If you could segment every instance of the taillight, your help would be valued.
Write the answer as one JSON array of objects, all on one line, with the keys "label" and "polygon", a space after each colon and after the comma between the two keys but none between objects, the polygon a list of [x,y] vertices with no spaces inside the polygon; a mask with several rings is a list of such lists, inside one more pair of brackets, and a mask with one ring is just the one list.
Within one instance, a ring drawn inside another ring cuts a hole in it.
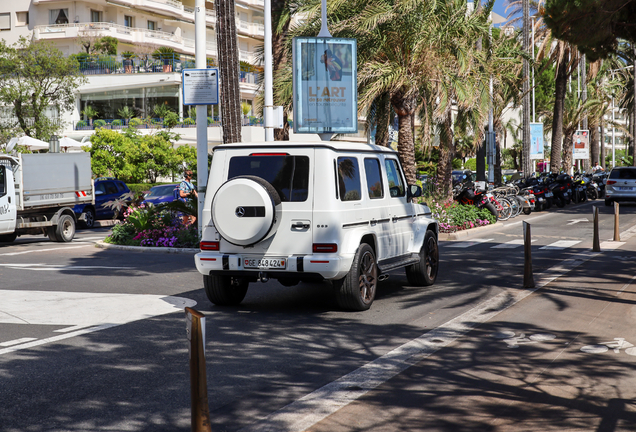
[{"label": "taillight", "polygon": [[607,180],[606,184],[610,184],[609,185],[617,183],[617,181],[611,180]]},{"label": "taillight", "polygon": [[314,253],[336,253],[338,249],[337,244],[313,244],[312,249]]},{"label": "taillight", "polygon": [[216,241],[211,241],[213,242],[207,241],[201,241],[200,244],[200,249],[202,250],[215,251],[219,251],[220,247],[220,242]]}]

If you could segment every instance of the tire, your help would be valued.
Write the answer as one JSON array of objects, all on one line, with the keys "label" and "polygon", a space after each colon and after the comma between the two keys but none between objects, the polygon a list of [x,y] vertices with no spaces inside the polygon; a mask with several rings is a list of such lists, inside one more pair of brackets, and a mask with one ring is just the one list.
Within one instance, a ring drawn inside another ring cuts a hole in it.
[{"label": "tire", "polygon": [[250,246],[258,243],[274,235],[282,218],[282,209],[280,196],[274,187],[264,179],[254,176],[243,176],[233,178],[224,183],[216,192],[212,200],[211,214],[214,225],[222,237],[230,243],[241,246]]},{"label": "tire", "polygon": [[611,199],[605,199],[605,206],[609,206],[613,205],[613,203]]},{"label": "tire", "polygon": [[86,208],[84,212],[84,219],[82,222],[82,226],[89,229],[94,227],[95,225],[95,211],[91,208]]},{"label": "tire", "polygon": [[490,202],[487,202],[484,207],[494,216],[497,217],[498,215],[497,209],[496,208],[494,204]]},{"label": "tire", "polygon": [[437,240],[434,233],[427,230],[422,247],[419,254],[420,258],[419,263],[412,265],[406,267],[406,273],[407,279],[412,286],[429,286],[434,284],[438,273],[439,263],[439,250]]},{"label": "tire", "polygon": [[532,211],[531,208],[527,207],[529,208],[524,208],[523,211],[524,214],[527,215],[531,214]]},{"label": "tire", "polygon": [[57,226],[55,228],[55,235],[58,242],[71,242],[73,239],[76,231],[75,222],[74,218],[67,214],[65,214],[60,216]]},{"label": "tire", "polygon": [[354,311],[363,311],[369,309],[375,298],[377,288],[379,271],[373,250],[367,243],[362,243],[359,247],[354,258],[350,271],[344,278],[338,281],[334,281],[334,287],[336,290],[336,299],[339,306],[344,309]]},{"label": "tire", "polygon": [[502,205],[502,210],[500,211],[498,216],[498,220],[504,221],[509,219],[511,214],[512,209],[510,203],[505,199],[499,199],[501,207]]},{"label": "tire", "polygon": [[250,283],[246,279],[229,276],[203,275],[204,288],[209,301],[219,306],[234,306],[240,304],[245,297]]},{"label": "tire", "polygon": [[16,232],[8,234],[0,235],[0,243],[10,243],[14,242],[17,237],[17,233],[14,233]]},{"label": "tire", "polygon": [[562,208],[564,208],[565,204],[565,200],[563,198],[559,197],[555,197],[555,200],[557,207]]},{"label": "tire", "polygon": [[593,201],[594,200],[598,199],[598,191],[595,189],[588,189],[586,192],[588,199]]},{"label": "tire", "polygon": [[46,230],[48,236],[51,241],[57,242],[59,241],[57,236],[56,233],[57,226],[52,226],[47,228],[47,232]]}]

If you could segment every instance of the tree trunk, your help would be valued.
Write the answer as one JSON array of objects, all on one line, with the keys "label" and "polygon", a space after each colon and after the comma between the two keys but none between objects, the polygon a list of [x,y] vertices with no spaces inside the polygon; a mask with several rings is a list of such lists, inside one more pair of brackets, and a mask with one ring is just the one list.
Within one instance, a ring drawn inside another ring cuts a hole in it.
[{"label": "tree trunk", "polygon": [[594,118],[591,118],[589,123],[590,131],[590,145],[591,155],[590,166],[593,166],[595,162],[599,162],[599,139],[598,120]]},{"label": "tree trunk", "polygon": [[440,137],[439,156],[437,175],[437,181],[442,188],[441,195],[452,200],[452,162],[454,155],[454,151],[452,125],[452,113],[449,111],[443,124],[443,132]]},{"label": "tree trunk", "polygon": [[378,108],[376,118],[376,123],[375,144],[381,146],[389,146],[389,126],[391,110],[391,102],[389,93],[386,93],[378,99]]},{"label": "tree trunk", "polygon": [[220,95],[223,137],[223,143],[241,142],[241,118],[242,114],[239,84],[239,53],[236,28],[235,7],[234,0],[215,0],[215,6],[217,18],[217,25],[218,57],[220,73]]},{"label": "tree trunk", "polygon": [[398,152],[402,166],[404,170],[406,178],[408,184],[416,184],[417,179],[416,174],[414,147],[413,127],[412,122],[412,115],[417,107],[416,102],[415,94],[409,95],[404,95],[404,90],[400,90],[390,98],[394,110],[398,116]]},{"label": "tree trunk", "polygon": [[568,131],[566,135],[564,136],[563,141],[563,159],[562,166],[563,164],[563,169],[566,173],[570,173],[570,169],[572,168],[573,158],[572,150],[573,150],[572,140],[573,140],[574,131]]},{"label": "tree trunk", "polygon": [[[284,44],[290,24],[289,18],[284,22],[281,31],[276,30],[280,27],[281,19],[285,19],[283,13],[286,7],[286,0],[272,0],[271,4],[272,38],[273,76],[277,76],[278,71],[284,70],[287,66],[287,60],[284,49]],[[284,109],[284,128],[280,129],[274,129],[274,139],[277,141],[289,141],[289,133],[288,114],[287,109]],[[276,97],[274,94],[274,105],[283,105]]]},{"label": "tree trunk", "polygon": [[[532,171],[532,166],[530,158],[530,147],[531,145],[530,134],[530,68],[529,61],[524,57],[523,62],[523,103],[522,114],[523,118],[522,139],[523,144],[522,153],[522,165],[525,176],[529,176]],[[523,51],[528,54],[531,52],[530,31],[529,0],[522,0],[523,14]]]},{"label": "tree trunk", "polygon": [[558,172],[562,167],[562,159],[563,123],[563,119],[564,101],[566,93],[567,79],[567,65],[565,61],[561,61],[559,65],[555,82],[555,100],[553,114],[552,134],[551,145],[551,157],[550,164],[552,172]]},{"label": "tree trunk", "polygon": [[[497,136],[502,137],[504,134],[500,131],[496,134],[495,145],[495,153],[494,176],[494,181],[496,185],[502,184],[503,180],[501,162],[501,139],[502,138],[497,139]],[[497,130],[497,128],[494,129]]]}]

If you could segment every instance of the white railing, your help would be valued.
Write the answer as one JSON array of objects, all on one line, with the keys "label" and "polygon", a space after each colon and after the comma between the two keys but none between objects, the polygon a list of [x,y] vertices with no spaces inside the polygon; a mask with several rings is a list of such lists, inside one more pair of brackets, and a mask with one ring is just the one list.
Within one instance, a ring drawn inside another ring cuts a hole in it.
[{"label": "white railing", "polygon": [[148,0],[146,1],[157,3],[164,4],[179,10],[183,10],[183,6],[181,2],[177,0]]}]

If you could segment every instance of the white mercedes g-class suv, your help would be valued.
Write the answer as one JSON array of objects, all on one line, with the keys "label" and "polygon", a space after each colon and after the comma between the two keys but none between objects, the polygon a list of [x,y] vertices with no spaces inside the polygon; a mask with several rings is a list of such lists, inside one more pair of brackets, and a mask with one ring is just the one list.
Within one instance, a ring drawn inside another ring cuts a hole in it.
[{"label": "white mercedes g-class suv", "polygon": [[300,282],[331,280],[339,306],[349,310],[367,310],[374,300],[378,283],[388,271],[404,267],[410,285],[425,286],[434,284],[438,270],[438,224],[427,205],[411,203],[412,198],[421,196],[421,187],[407,184],[396,152],[389,148],[363,144],[334,141],[313,143],[294,143],[278,142],[226,144],[215,147],[203,212],[201,250],[195,257],[196,267],[203,276],[205,291],[210,301],[218,305],[237,305],[243,300],[251,282],[277,279],[283,286],[292,286]]}]

